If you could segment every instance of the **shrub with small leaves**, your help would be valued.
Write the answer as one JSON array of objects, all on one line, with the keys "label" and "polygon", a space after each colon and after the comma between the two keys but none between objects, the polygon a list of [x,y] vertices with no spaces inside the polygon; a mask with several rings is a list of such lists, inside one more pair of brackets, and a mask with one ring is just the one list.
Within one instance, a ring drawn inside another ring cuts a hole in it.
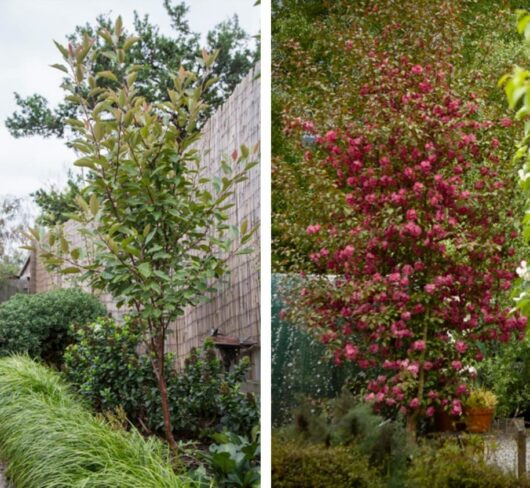
[{"label": "shrub with small leaves", "polygon": [[369,467],[368,460],[355,447],[349,446],[327,447],[323,445],[301,445],[291,441],[273,439],[272,446],[272,485],[276,488],[295,488],[302,487],[309,488],[346,487],[369,488],[377,488],[385,486],[378,475],[376,469]]},{"label": "shrub with small leaves", "polygon": [[30,356],[42,359],[57,366],[62,363],[62,356],[66,346],[73,340],[68,328],[73,324],[85,324],[107,314],[105,307],[94,296],[77,289],[63,289],[49,292],[34,294],[18,294],[14,296],[0,306],[0,355],[27,352]]}]

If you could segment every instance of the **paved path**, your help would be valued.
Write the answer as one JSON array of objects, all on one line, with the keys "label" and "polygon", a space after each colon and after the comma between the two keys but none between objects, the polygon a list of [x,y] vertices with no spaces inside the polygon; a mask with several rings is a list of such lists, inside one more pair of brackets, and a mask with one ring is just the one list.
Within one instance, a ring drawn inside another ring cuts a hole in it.
[{"label": "paved path", "polygon": [[13,485],[12,485],[6,481],[4,475],[3,476],[4,469],[4,465],[0,463],[0,488],[13,488]]},{"label": "paved path", "polygon": [[[501,434],[496,436],[495,440],[490,445],[489,461],[497,465],[510,472],[515,473],[517,469],[517,445],[513,434]],[[530,436],[527,439],[527,469],[530,469]]]}]

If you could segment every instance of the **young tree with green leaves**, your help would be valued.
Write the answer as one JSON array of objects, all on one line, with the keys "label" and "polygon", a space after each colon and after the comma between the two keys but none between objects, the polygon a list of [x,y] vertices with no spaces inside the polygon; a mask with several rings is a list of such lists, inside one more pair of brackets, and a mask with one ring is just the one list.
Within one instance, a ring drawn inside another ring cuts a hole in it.
[{"label": "young tree with green leaves", "polygon": [[[79,44],[57,45],[66,63],[54,66],[69,76],[63,86],[80,117],[69,119],[68,123],[75,135],[71,145],[83,155],[74,164],[87,170],[86,184],[77,198],[78,209],[69,216],[80,224],[82,235],[93,244],[90,257],[85,249],[71,246],[60,225],[44,236],[34,229],[32,233],[47,264],[66,274],[80,274],[93,288],[104,290],[117,299],[118,305],[130,307],[133,316],[143,326],[146,349],[151,358],[160,393],[166,437],[173,451],[177,447],[172,429],[165,374],[165,354],[166,334],[171,322],[184,313],[185,307],[196,305],[217,288],[218,281],[227,271],[227,255],[251,252],[247,245],[254,231],[244,221],[238,229],[228,224],[227,210],[231,207],[230,198],[235,186],[246,179],[247,172],[257,163],[249,161],[249,150],[243,146],[239,155],[235,151],[231,161],[222,161],[223,176],[209,177],[197,151],[192,144],[201,138],[198,123],[208,107],[202,98],[216,82],[213,70],[216,55],[202,51],[200,76],[182,67],[173,77],[166,100],[150,101],[143,95],[138,79],[143,67],[127,63],[127,54],[139,40],[135,37],[125,37],[121,20],[119,16],[113,28],[99,31],[104,43],[104,51],[87,34]],[[101,55],[112,61],[106,70],[94,73],[93,69]],[[100,80],[105,80],[109,83],[102,87]]]}]

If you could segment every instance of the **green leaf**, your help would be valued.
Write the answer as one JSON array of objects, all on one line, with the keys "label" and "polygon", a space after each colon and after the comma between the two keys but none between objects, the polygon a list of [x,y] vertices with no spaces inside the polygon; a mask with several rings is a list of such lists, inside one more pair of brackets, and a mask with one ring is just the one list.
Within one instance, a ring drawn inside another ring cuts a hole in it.
[{"label": "green leaf", "polygon": [[65,58],[69,58],[69,54],[67,49],[55,40],[53,41],[57,48]]},{"label": "green leaf", "polygon": [[98,72],[96,75],[96,79],[105,78],[105,79],[109,79],[113,81],[117,82],[118,80],[116,76],[112,71],[106,70],[104,71]]},{"label": "green leaf", "polygon": [[68,74],[68,70],[65,65],[59,64],[54,64],[50,66],[63,72]]},{"label": "green leaf", "polygon": [[152,274],[152,272],[150,264],[146,262],[139,264],[138,268],[139,273],[145,278],[149,278]]},{"label": "green leaf", "polygon": [[95,194],[93,193],[90,198],[89,205],[91,213],[95,216],[98,213],[99,209],[99,203],[97,198]]}]

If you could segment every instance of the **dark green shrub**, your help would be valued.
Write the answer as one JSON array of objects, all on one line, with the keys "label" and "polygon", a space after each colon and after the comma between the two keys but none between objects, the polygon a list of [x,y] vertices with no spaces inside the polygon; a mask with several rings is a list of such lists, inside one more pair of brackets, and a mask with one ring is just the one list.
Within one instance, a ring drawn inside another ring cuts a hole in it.
[{"label": "dark green shrub", "polygon": [[34,358],[38,357],[51,364],[60,365],[65,347],[73,341],[69,331],[70,324],[86,324],[107,313],[103,305],[93,296],[78,289],[63,289],[31,295],[19,293],[0,305],[0,356],[25,352]]},{"label": "dark green shrub", "polygon": [[59,374],[25,357],[13,356],[0,360],[0,456],[7,464],[7,472],[17,488],[72,487],[101,488],[117,487],[168,488],[187,488],[194,484],[173,472],[166,447],[155,437],[146,440],[135,430],[128,432],[113,427],[101,418],[94,417],[71,393]]},{"label": "dark green shrub", "polygon": [[514,475],[508,474],[497,467],[487,463],[484,457],[483,446],[477,446],[473,439],[463,440],[464,447],[452,441],[443,444],[433,443],[424,446],[420,453],[415,457],[408,473],[408,488],[424,488],[429,486],[433,488],[525,488],[530,487],[530,481],[523,479],[517,479]]},{"label": "dark green shrub", "polygon": [[[163,433],[163,421],[156,382],[149,357],[138,353],[142,330],[134,321],[127,320],[121,325],[109,319],[104,320],[74,328],[75,343],[68,347],[65,353],[65,373],[68,379],[97,411],[112,411],[122,407],[132,424],[150,432]],[[166,357],[166,373],[172,420],[175,432],[180,436],[205,437],[217,430],[227,430],[243,435],[249,435],[253,426],[259,421],[259,413],[255,397],[240,392],[240,385],[249,366],[248,360],[242,360],[231,372],[225,372],[222,362],[217,358],[212,342],[206,342],[202,349],[192,351],[182,371],[178,372],[173,369],[174,359],[172,355]]]},{"label": "dark green shrub", "polygon": [[481,381],[488,387],[493,389],[498,398],[497,415],[509,417],[514,416],[521,416],[530,417],[530,390],[528,386],[530,379],[530,339],[528,331],[524,341],[512,341],[507,344],[503,345],[502,349],[486,361],[480,365],[479,373]]},{"label": "dark green shrub", "polygon": [[376,488],[385,486],[375,469],[369,466],[368,459],[364,456],[353,446],[343,447],[345,446],[327,447],[323,445],[305,445],[283,439],[272,438],[272,488],[334,488],[339,487],[350,488]]}]

